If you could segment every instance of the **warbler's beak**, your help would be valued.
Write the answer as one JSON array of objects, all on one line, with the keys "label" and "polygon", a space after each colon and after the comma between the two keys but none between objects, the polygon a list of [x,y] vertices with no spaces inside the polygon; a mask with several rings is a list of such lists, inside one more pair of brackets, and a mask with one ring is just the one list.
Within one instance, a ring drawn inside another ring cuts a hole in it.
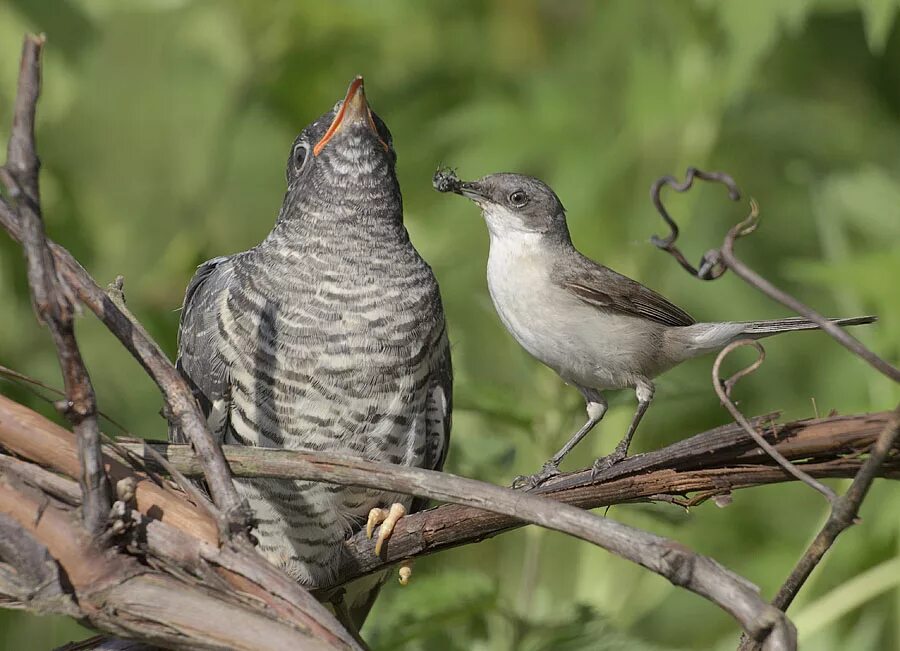
[{"label": "warbler's beak", "polygon": [[465,182],[460,180],[453,169],[445,167],[441,167],[436,170],[432,182],[434,188],[439,192],[446,193],[454,193],[463,196],[480,204],[489,200],[489,195],[484,189],[482,184],[478,181]]},{"label": "warbler's beak", "polygon": [[388,151],[388,146],[379,134],[364,92],[364,82],[362,76],[357,76],[350,85],[342,105],[325,134],[313,148],[314,155],[318,156],[330,140],[342,130],[351,125],[362,124],[369,127],[383,147]]},{"label": "warbler's beak", "polygon": [[471,200],[478,202],[482,202],[488,200],[487,194],[482,190],[481,185],[476,181],[471,182],[460,182],[455,192]]}]

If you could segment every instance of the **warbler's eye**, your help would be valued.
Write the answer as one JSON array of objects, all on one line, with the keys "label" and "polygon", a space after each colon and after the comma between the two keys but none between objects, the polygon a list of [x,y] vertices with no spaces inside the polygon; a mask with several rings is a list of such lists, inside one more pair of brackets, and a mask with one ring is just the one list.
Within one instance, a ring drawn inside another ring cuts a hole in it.
[{"label": "warbler's eye", "polygon": [[306,162],[308,155],[308,146],[304,143],[300,143],[295,146],[293,153],[293,160],[294,166],[297,171],[300,171]]},{"label": "warbler's eye", "polygon": [[514,206],[518,208],[525,206],[528,202],[528,197],[526,193],[522,190],[516,190],[509,195],[509,202]]}]

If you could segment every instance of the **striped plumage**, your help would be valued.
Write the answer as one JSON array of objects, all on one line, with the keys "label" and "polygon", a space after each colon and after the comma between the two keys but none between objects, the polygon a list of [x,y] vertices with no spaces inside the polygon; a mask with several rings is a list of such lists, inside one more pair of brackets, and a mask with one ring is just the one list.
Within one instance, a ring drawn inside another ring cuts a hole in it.
[{"label": "striped plumage", "polygon": [[[348,454],[369,460],[436,469],[442,468],[449,437],[451,386],[450,354],[438,286],[430,269],[411,244],[402,219],[402,201],[394,169],[395,158],[388,129],[367,107],[360,85],[355,98],[353,85],[344,104],[354,101],[353,114],[340,104],[304,130],[296,141],[288,165],[288,190],[274,230],[258,246],[232,256],[213,259],[201,266],[186,291],[179,338],[179,367],[190,380],[214,430],[224,443]],[[325,586],[335,578],[342,540],[363,523],[370,509],[398,501],[411,508],[411,498],[378,491],[300,481],[235,480],[254,512],[260,551],[306,586]],[[315,147],[334,123],[339,126],[320,148]]]}]

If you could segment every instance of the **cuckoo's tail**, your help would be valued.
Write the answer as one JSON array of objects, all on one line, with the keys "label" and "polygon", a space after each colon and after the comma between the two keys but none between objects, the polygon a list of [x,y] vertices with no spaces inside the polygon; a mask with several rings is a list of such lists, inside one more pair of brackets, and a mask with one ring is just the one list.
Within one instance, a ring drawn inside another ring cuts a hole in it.
[{"label": "cuckoo's tail", "polygon": [[[762,338],[771,335],[790,331],[819,329],[818,325],[811,321],[800,317],[748,322],[741,323],[744,327],[740,334],[752,338]],[[860,316],[858,317],[828,319],[830,322],[842,327],[869,324],[877,321],[877,316]]]}]

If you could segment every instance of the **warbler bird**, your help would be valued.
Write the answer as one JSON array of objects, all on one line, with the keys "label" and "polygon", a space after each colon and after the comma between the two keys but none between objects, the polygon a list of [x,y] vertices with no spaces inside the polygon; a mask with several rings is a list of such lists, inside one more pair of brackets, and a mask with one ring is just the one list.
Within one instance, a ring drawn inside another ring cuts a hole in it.
[{"label": "warbler bird", "polygon": [[[634,389],[639,404],[628,430],[612,454],[595,461],[594,470],[601,470],[625,458],[633,436],[654,395],[653,378],[688,359],[719,350],[740,338],[757,339],[784,332],[817,329],[816,323],[798,318],[740,322],[696,322],[691,316],[654,291],[582,255],[572,244],[564,207],[554,191],[539,179],[514,173],[491,174],[473,182],[461,182],[451,171],[437,170],[433,184],[440,192],[455,192],[472,200],[481,209],[490,237],[487,277],[489,292],[500,319],[516,340],[532,355],[580,391],[586,401],[587,421],[535,475],[517,478],[517,486],[536,486],[558,473],[561,460],[603,417],[608,407],[603,391],[628,388]],[[873,316],[832,320],[840,326],[872,323]]]}]

